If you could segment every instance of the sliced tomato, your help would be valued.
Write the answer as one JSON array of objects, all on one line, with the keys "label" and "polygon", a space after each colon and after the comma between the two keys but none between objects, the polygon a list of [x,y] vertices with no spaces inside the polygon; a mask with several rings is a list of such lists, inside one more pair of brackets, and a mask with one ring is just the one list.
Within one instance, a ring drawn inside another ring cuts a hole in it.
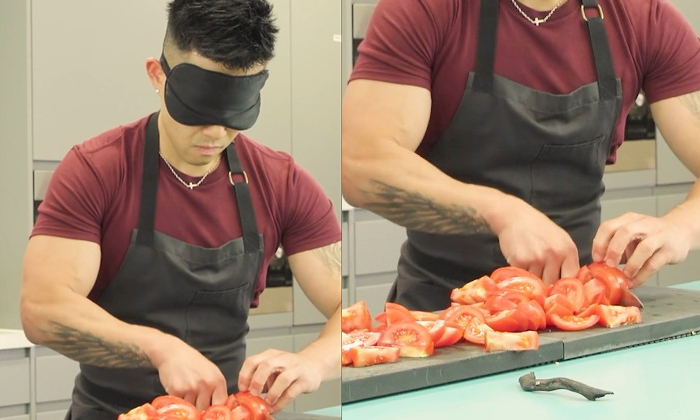
[{"label": "sliced tomato", "polygon": [[537,301],[541,306],[544,305],[544,300],[546,296],[546,289],[542,280],[538,278],[526,277],[514,277],[509,279],[505,279],[497,283],[498,289],[509,290],[513,290],[521,292],[530,299]]},{"label": "sliced tomato", "polygon": [[574,314],[574,306],[565,295],[558,294],[554,294],[549,296],[545,299],[545,304],[544,308],[547,319],[547,325],[554,325],[551,322],[551,315],[556,314],[560,316],[566,316]]},{"label": "sliced tomato", "polygon": [[251,420],[268,420],[271,412],[271,407],[262,397],[254,395],[247,391],[242,391],[235,394],[236,399],[240,406],[244,407],[251,413]]},{"label": "sliced tomato", "polygon": [[577,331],[586,329],[596,325],[599,321],[599,315],[592,314],[586,317],[574,315],[560,316],[556,314],[551,314],[550,316],[553,324],[559,329],[569,331]]},{"label": "sliced tomato", "polygon": [[594,314],[599,316],[598,309],[599,304],[591,304],[575,315],[582,317],[587,317]]},{"label": "sliced tomato", "polygon": [[357,367],[364,367],[379,364],[390,363],[398,361],[400,356],[400,350],[398,347],[380,346],[370,346],[368,347],[355,347],[350,350],[350,355],[352,359],[352,366]]},{"label": "sliced tomato", "polygon": [[253,420],[253,416],[251,412],[246,407],[242,406],[238,406],[231,410],[231,419],[234,420]]},{"label": "sliced tomato", "polygon": [[462,325],[444,320],[445,324],[445,329],[441,337],[434,341],[434,347],[439,348],[453,345],[460,341],[463,336],[465,329]]},{"label": "sliced tomato", "polygon": [[519,307],[515,309],[505,310],[494,314],[486,318],[486,322],[493,330],[503,332],[512,332],[525,331],[529,329],[529,320],[526,313]]},{"label": "sliced tomato", "polygon": [[400,357],[426,357],[432,355],[434,350],[434,343],[427,329],[413,321],[409,322],[403,322],[389,325],[382,334],[377,344],[380,346],[398,346],[400,350]]},{"label": "sliced tomato", "polygon": [[372,321],[370,313],[366,306],[364,301],[359,301],[341,310],[341,327],[343,332],[350,332],[354,330],[369,330],[372,326]]},{"label": "sliced tomato", "polygon": [[506,266],[504,267],[500,267],[494,270],[490,276],[490,277],[494,282],[499,283],[505,280],[517,277],[526,277],[542,281],[539,277],[535,275],[524,269],[512,266]]},{"label": "sliced tomato", "polygon": [[444,320],[439,319],[435,321],[415,321],[419,324],[425,327],[429,331],[430,335],[434,342],[441,338],[445,331],[446,325]]},{"label": "sliced tomato", "polygon": [[519,309],[523,312],[529,321],[528,329],[536,331],[537,330],[546,328],[547,324],[547,320],[545,312],[541,305],[535,300],[530,300],[532,301],[524,302],[518,305]]},{"label": "sliced tomato", "polygon": [[553,283],[548,296],[557,295],[564,295],[572,305],[573,312],[578,312],[586,305],[586,296],[584,292],[584,285],[578,278],[561,278]]},{"label": "sliced tomato", "polygon": [[410,310],[411,315],[412,315],[414,320],[419,321],[435,321],[439,319],[440,319],[440,317],[438,313],[424,311]]},{"label": "sliced tomato", "polygon": [[151,404],[157,411],[159,415],[170,415],[175,416],[183,420],[198,420],[199,413],[194,405],[184,399],[177,397],[168,395],[164,395],[155,398]]},{"label": "sliced tomato", "polygon": [[[225,401],[224,404],[225,405],[231,410],[239,406],[239,405],[236,399],[235,394],[230,394]],[[342,333],[340,334],[344,335],[346,334]]]},{"label": "sliced tomato", "polygon": [[618,305],[623,306],[634,306],[640,308],[644,307],[641,301],[632,291],[628,289],[629,290],[623,290],[622,296]]},{"label": "sliced tomato", "polygon": [[484,308],[491,314],[509,309],[515,309],[522,302],[526,302],[530,300],[524,293],[518,290],[497,290],[488,297],[484,304]]},{"label": "sliced tomato", "polygon": [[410,311],[405,307],[399,304],[391,302],[387,302],[385,305],[386,319],[386,323],[388,326],[396,323],[409,322],[413,322],[414,318]]},{"label": "sliced tomato", "polygon": [[213,405],[204,410],[201,414],[200,420],[231,420],[232,416],[231,409],[223,404],[216,404],[218,405]]},{"label": "sliced tomato", "polygon": [[488,276],[484,276],[479,279],[473,280],[467,283],[460,288],[456,288],[452,290],[450,297],[452,301],[461,304],[467,305],[482,302],[484,302],[490,293],[496,290],[496,283]]},{"label": "sliced tomato", "polygon": [[517,333],[492,331],[485,334],[485,347],[487,352],[504,350],[511,351],[535,350],[539,348],[539,338],[538,333],[534,331],[516,332]]},{"label": "sliced tomato", "polygon": [[456,305],[447,309],[443,314],[443,318],[447,321],[459,324],[466,328],[466,326],[473,317],[485,323],[485,317],[483,313],[480,309],[472,307],[471,305]]},{"label": "sliced tomato", "polygon": [[476,318],[472,318],[468,323],[464,330],[463,337],[468,341],[477,344],[485,344],[485,337],[486,333],[494,330],[486,323],[481,321]]},{"label": "sliced tomato", "polygon": [[146,403],[142,405],[134,408],[124,414],[120,414],[118,417],[118,420],[150,420],[158,418],[158,413],[155,407],[153,407],[151,403]]},{"label": "sliced tomato", "polygon": [[602,281],[606,286],[607,293],[606,296],[609,303],[615,305],[619,303],[622,297],[623,291],[629,289],[630,281],[629,279],[619,268],[610,266],[602,262],[588,264],[588,268],[592,277]]},{"label": "sliced tomato", "polygon": [[601,325],[609,328],[613,328],[625,325],[640,323],[642,322],[642,317],[640,309],[638,307],[632,306],[627,307],[611,305],[598,305],[597,310],[600,320]]},{"label": "sliced tomato", "polygon": [[583,284],[592,278],[592,276],[589,269],[587,265],[585,265],[580,267],[577,273],[576,278],[578,278]]},{"label": "sliced tomato", "polygon": [[583,306],[587,306],[593,304],[609,304],[607,287],[603,281],[596,278],[592,278],[584,283],[584,294],[586,298],[586,304]]}]

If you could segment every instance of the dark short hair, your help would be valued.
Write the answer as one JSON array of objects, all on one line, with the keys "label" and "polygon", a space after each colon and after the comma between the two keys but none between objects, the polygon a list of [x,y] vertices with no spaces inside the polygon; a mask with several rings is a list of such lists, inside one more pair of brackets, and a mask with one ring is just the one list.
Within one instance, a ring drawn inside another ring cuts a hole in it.
[{"label": "dark short hair", "polygon": [[272,5],[266,0],[172,0],[168,6],[168,20],[164,46],[164,50],[175,49],[182,53],[196,52],[209,59],[222,64],[229,69],[247,70],[257,65],[264,64],[273,58],[276,35],[279,30],[275,25],[272,13]]}]

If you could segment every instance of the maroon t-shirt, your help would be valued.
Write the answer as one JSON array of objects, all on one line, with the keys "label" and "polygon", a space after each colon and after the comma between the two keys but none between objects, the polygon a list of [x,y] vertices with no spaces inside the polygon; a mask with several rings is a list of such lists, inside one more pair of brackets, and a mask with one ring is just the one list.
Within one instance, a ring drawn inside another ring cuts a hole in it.
[{"label": "maroon t-shirt", "polygon": [[[465,90],[468,73],[475,69],[480,0],[380,0],[373,15],[350,79],[368,79],[422,87],[430,90],[432,95],[431,115],[425,136],[417,152],[425,156],[439,139],[454,116]],[[700,42],[683,16],[665,0],[606,0],[600,1],[616,73],[622,82],[623,106],[613,137],[609,163],[614,163],[616,150],[623,141],[625,118],[641,88],[651,103],[700,89]],[[588,30],[580,12],[581,1],[570,0],[554,12],[546,23],[536,26],[525,19],[509,0],[500,0],[496,53],[494,68],[495,73],[531,88],[555,94],[567,94],[584,85],[597,80]],[[531,18],[544,18],[547,14],[518,4]]]},{"label": "maroon t-shirt", "polygon": [[[115,128],[72,148],[54,172],[44,201],[39,207],[39,215],[31,235],[48,235],[95,242],[101,246],[102,259],[96,283],[89,296],[93,300],[100,296],[118,270],[127,252],[132,232],[138,224],[146,117],[131,124]],[[287,154],[258,144],[241,133],[234,141],[242,165],[248,176],[256,220],[264,241],[264,260],[258,278],[253,306],[257,306],[258,296],[265,286],[267,268],[279,245],[290,255],[340,241],[341,232],[331,201],[324,193],[319,184]],[[189,191],[175,178],[166,165],[160,163],[155,224],[156,230],[190,244],[212,248],[242,236],[239,215],[228,177],[228,166],[224,155],[218,168],[197,188]],[[180,177],[187,182],[200,180],[179,172]]]}]

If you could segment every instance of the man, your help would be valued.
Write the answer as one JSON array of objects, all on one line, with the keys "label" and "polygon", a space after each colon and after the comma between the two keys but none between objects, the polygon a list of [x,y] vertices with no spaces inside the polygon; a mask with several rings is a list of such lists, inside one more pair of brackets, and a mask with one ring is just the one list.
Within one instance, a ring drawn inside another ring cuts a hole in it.
[{"label": "man", "polygon": [[580,265],[596,260],[615,265],[625,262],[624,271],[639,286],[664,264],[681,262],[700,241],[700,183],[693,187],[685,202],[660,218],[631,213],[600,224],[600,200],[605,163],[612,164],[623,138],[625,117],[641,88],[645,92],[660,132],[685,165],[696,174],[700,173],[700,106],[700,42],[682,16],[664,0],[381,0],[376,8],[344,96],[343,113],[343,194],[348,203],[371,210],[407,228],[408,238],[401,251],[397,279],[388,299],[415,309],[439,310],[449,305],[450,290],[506,264],[524,268],[550,282],[576,273]]},{"label": "man", "polygon": [[[260,92],[269,74],[264,66],[272,58],[276,33],[271,6],[264,0],[173,0],[168,7],[168,24],[161,58],[146,60],[146,72],[161,102],[160,112],[106,132],[72,149],[55,171],[26,250],[21,308],[23,325],[29,340],[52,348],[81,363],[68,419],[78,420],[114,420],[117,415],[165,393],[186,399],[200,409],[223,402],[228,395],[242,389],[264,396],[277,412],[301,393],[314,392],[322,381],[340,374],[340,229],[331,203],[316,182],[285,153],[273,151],[239,132],[253,126],[260,109]],[[265,285],[267,267],[281,244],[294,274],[305,294],[329,320],[317,340],[296,354],[271,349],[245,360],[248,308],[256,305]]]}]

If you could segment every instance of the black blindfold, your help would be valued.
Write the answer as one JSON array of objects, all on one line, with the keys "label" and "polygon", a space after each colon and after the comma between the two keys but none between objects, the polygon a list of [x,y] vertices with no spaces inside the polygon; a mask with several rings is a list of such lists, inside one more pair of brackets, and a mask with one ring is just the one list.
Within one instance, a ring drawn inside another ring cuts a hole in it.
[{"label": "black blindfold", "polygon": [[167,78],[165,86],[165,103],[168,113],[179,123],[190,126],[219,125],[238,130],[246,130],[253,126],[258,117],[260,109],[260,92],[268,77],[267,69],[255,75],[234,76],[204,69],[189,63],[181,63],[170,69],[165,57],[161,55],[160,61]]}]

